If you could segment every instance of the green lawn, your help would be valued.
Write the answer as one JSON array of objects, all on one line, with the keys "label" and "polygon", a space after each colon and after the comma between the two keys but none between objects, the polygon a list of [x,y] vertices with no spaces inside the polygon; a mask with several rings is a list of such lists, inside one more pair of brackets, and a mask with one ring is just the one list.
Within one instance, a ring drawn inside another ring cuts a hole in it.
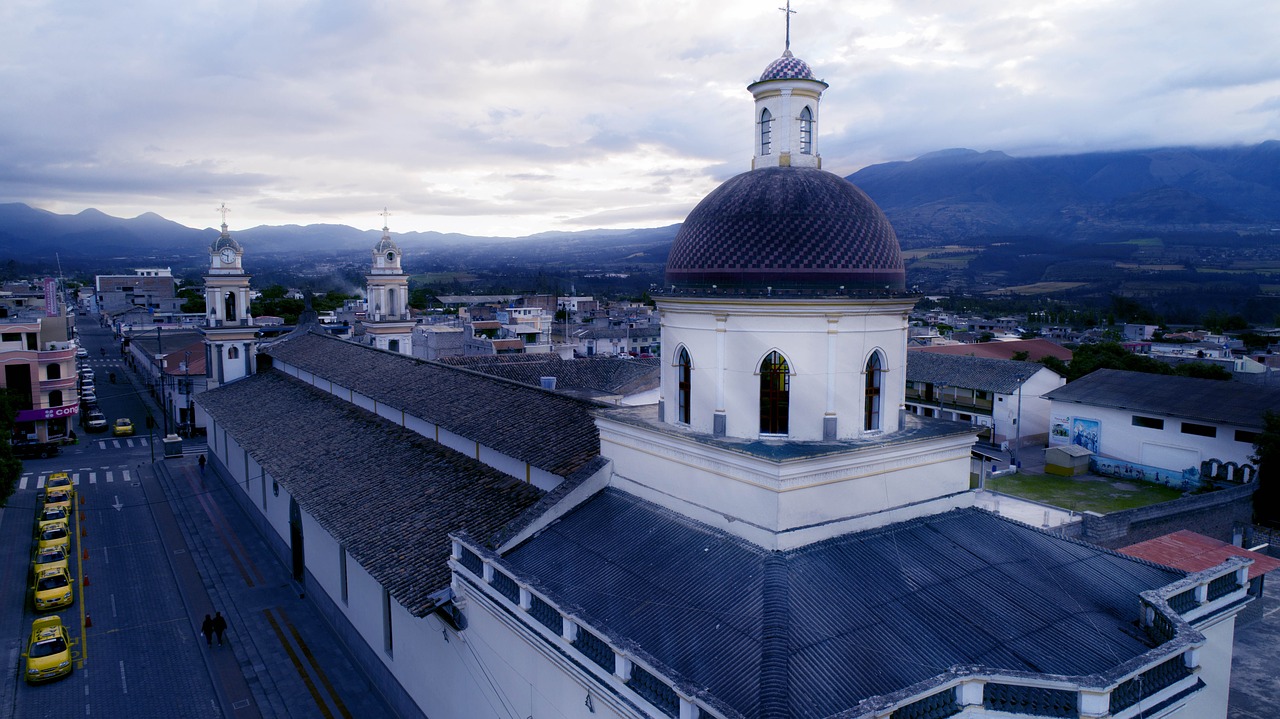
[{"label": "green lawn", "polygon": [[1092,476],[1064,477],[1051,475],[1015,474],[986,480],[987,489],[1078,512],[1091,511],[1103,514],[1168,501],[1182,496],[1181,491],[1160,485]]}]

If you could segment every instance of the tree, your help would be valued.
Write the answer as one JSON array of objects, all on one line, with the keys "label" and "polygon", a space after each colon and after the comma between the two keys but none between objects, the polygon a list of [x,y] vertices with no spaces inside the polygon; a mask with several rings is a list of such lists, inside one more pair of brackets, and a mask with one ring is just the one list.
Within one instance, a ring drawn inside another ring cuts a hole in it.
[{"label": "tree", "polygon": [[1251,458],[1258,470],[1257,479],[1259,486],[1253,496],[1254,518],[1256,523],[1274,527],[1280,526],[1280,413],[1268,410],[1264,415],[1264,429],[1258,436],[1254,443],[1255,453]]},{"label": "tree", "polygon": [[12,436],[17,410],[17,405],[6,390],[0,390],[0,436],[6,439],[0,442],[0,506],[6,505],[8,499],[12,494],[22,470],[22,461],[13,455],[11,444],[8,440]]}]

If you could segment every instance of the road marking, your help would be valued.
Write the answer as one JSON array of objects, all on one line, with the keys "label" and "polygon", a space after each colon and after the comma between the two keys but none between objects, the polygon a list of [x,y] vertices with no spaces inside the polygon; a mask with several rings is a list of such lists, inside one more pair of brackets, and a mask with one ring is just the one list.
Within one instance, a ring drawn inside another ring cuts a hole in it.
[{"label": "road marking", "polygon": [[122,474],[122,481],[127,482],[131,482],[130,471],[126,469]]},{"label": "road marking", "polygon": [[122,510],[123,505],[120,501],[117,494],[115,497],[115,502],[112,506],[118,511]]},{"label": "road marking", "polygon": [[105,481],[108,482],[113,482],[113,473],[109,470],[105,472]]},{"label": "road marking", "polygon": [[79,485],[79,476],[80,476],[78,472],[72,474],[72,485]]},{"label": "road marking", "polygon": [[99,449],[106,449],[106,441],[104,440],[99,440],[98,443]]},{"label": "road marking", "polygon": [[121,444],[119,440],[112,440],[113,447],[117,449],[123,448]]},{"label": "road marking", "polygon": [[[109,564],[109,558],[107,548],[103,546],[102,552],[103,550],[104,564]],[[113,615],[114,617],[114,610]],[[114,601],[114,595],[113,598]]]},{"label": "road marking", "polygon": [[140,441],[141,446],[145,447],[149,445],[147,445],[148,440],[145,438],[139,438],[139,443]]},{"label": "road marking", "polygon": [[125,673],[124,661],[122,659],[119,663],[121,681],[123,693],[127,694],[127,683]]},{"label": "road marking", "polygon": [[48,475],[42,474],[37,479],[36,489],[42,489],[44,486]]},{"label": "road marking", "polygon": [[21,475],[19,485],[19,489],[26,490],[28,479],[32,476],[28,473]]},{"label": "road marking", "polygon": [[110,600],[112,615],[113,619],[117,617],[116,603],[114,594],[110,594]]},{"label": "road marking", "polygon": [[89,481],[91,484],[96,483],[96,472],[89,472]]},{"label": "road marking", "polygon": [[127,440],[125,440],[126,444],[127,447],[132,448],[134,445],[132,438]]}]

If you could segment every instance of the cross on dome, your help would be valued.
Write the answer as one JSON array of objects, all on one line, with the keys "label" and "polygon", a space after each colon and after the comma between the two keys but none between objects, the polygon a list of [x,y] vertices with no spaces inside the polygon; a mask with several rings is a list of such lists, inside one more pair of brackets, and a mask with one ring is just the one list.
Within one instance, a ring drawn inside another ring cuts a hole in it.
[{"label": "cross on dome", "polygon": [[785,43],[785,50],[789,55],[790,41],[790,25],[791,15],[796,14],[796,11],[790,8],[790,0],[787,0],[787,5],[783,8],[778,8],[779,10],[784,12],[786,20]]}]

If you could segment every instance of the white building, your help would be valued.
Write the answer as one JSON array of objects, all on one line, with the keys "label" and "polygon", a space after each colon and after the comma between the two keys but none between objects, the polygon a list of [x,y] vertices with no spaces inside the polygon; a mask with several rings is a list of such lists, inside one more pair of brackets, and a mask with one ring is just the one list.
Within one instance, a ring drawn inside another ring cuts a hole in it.
[{"label": "white building", "polygon": [[409,287],[408,276],[401,267],[402,251],[389,235],[389,229],[384,222],[383,236],[373,249],[371,267],[367,275],[366,312],[361,322],[364,328],[366,341],[376,347],[412,356],[412,334],[415,322],[410,316],[408,304]]},{"label": "white building", "polygon": [[1256,438],[1264,426],[1263,414],[1268,410],[1280,411],[1280,387],[1113,370],[1098,370],[1046,395],[1052,403],[1052,444],[1076,443],[1095,453],[1101,459],[1138,465],[1134,473],[1145,467],[1173,476],[1147,477],[1173,484],[1198,485],[1203,477],[1235,481],[1251,481],[1256,473],[1251,463]]},{"label": "white building", "polygon": [[224,208],[220,235],[209,248],[210,268],[205,276],[205,299],[208,318],[206,326],[201,330],[205,336],[206,352],[205,364],[210,389],[252,375],[255,371],[256,337],[257,329],[250,311],[251,302],[250,277],[244,270],[242,262],[244,250],[228,231]]}]

